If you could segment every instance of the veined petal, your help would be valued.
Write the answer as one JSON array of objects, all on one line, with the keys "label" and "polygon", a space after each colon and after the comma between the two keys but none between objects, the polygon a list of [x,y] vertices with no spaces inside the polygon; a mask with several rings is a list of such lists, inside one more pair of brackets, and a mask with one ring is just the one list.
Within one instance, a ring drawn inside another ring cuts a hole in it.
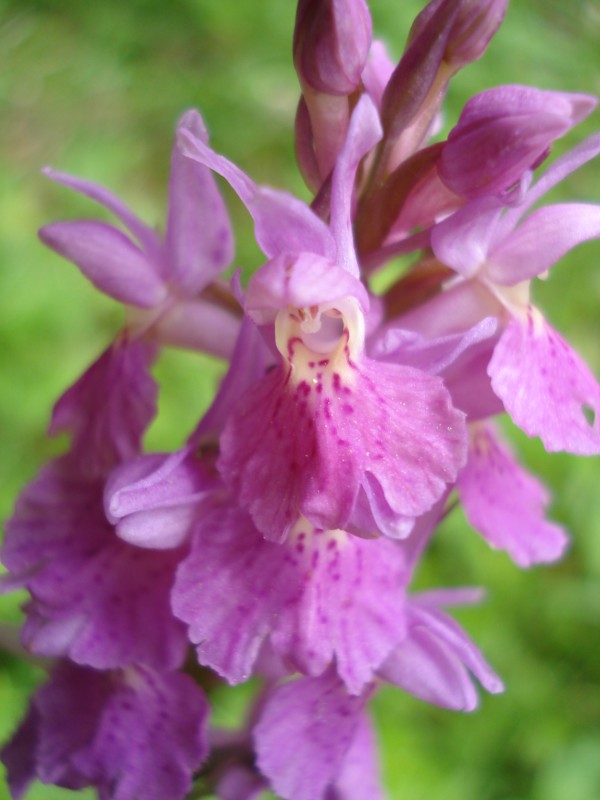
[{"label": "veined petal", "polygon": [[467,464],[460,474],[457,487],[462,505],[470,522],[492,547],[506,550],[512,559],[521,567],[528,567],[534,564],[553,561],[561,557],[569,540],[561,527],[545,519],[545,509],[549,502],[549,494],[540,482],[520,465],[506,446],[502,443],[491,425],[480,423],[471,428],[471,445]]},{"label": "veined petal", "polygon": [[254,221],[256,238],[263,251],[270,259],[284,252],[298,253],[309,251],[333,259],[335,255],[335,243],[327,225],[302,201],[287,193],[258,186],[232,162],[214,152],[208,145],[187,128],[179,127],[178,140],[184,155],[208,167],[224,177],[238,195],[247,208]]},{"label": "veined petal", "polygon": [[[242,506],[249,510],[258,528],[267,538],[282,541],[301,513],[323,529],[345,528],[351,517],[360,487],[368,479],[380,486],[382,502],[399,517],[415,517],[427,511],[443,493],[447,483],[453,482],[467,454],[464,415],[453,408],[442,380],[414,369],[363,359],[332,369],[329,358],[306,360],[299,375],[286,365],[276,368],[242,398],[230,418],[221,438],[221,454],[218,465],[224,479]],[[304,345],[293,343],[290,358],[292,364]]]},{"label": "veined petal", "polygon": [[160,304],[167,297],[167,288],[152,266],[147,256],[122,233],[112,226],[96,221],[81,220],[53,223],[40,229],[39,236],[45,244],[67,259],[76,264],[87,278],[101,291],[121,302],[144,308],[152,308]]},{"label": "veined petal", "polygon": [[[166,248],[168,253],[170,277],[186,295],[193,296],[230,265],[235,245],[227,210],[210,169],[184,156],[176,143],[172,153],[169,189],[169,203],[166,236]],[[178,126],[188,130],[201,140],[208,142],[207,132],[198,111],[190,110],[179,121]]]},{"label": "veined petal", "polygon": [[125,204],[110,191],[99,185],[46,167],[42,172],[51,179],[88,197],[108,209],[124,224],[140,243],[148,256],[155,256],[160,252],[162,247],[159,239],[155,232],[141,221]]},{"label": "veined petal", "polygon": [[539,436],[548,451],[565,451],[582,455],[600,454],[600,386],[582,359],[543,318],[537,309],[530,308],[526,323],[513,318],[496,346],[488,368],[494,390],[501,399],[514,422],[529,436]]},{"label": "veined petal", "polygon": [[21,575],[32,596],[23,633],[23,640],[34,653],[51,656],[68,655],[73,661],[100,669],[119,667],[134,663],[148,664],[159,669],[174,669],[180,665],[186,646],[185,632],[170,610],[169,595],[176,567],[182,556],[182,551],[158,552],[140,550],[120,541],[104,515],[102,500],[103,482],[86,480],[67,458],[63,457],[47,466],[22,494],[8,523],[2,554],[3,563],[13,575]]},{"label": "veined petal", "polygon": [[244,512],[217,510],[198,522],[192,552],[179,569],[173,593],[173,609],[189,626],[190,640],[197,645],[199,662],[214,669],[234,684],[249,678],[263,641],[268,638],[277,655],[292,669],[310,675],[320,675],[335,664],[335,670],[352,694],[360,693],[405,633],[403,614],[405,563],[402,552],[390,541],[361,539],[343,531],[322,531],[301,519],[283,545],[265,541]]},{"label": "veined petal", "polygon": [[486,270],[486,276],[496,283],[503,285],[512,285],[545,272],[564,255],[580,243],[600,237],[600,205],[572,203],[552,205],[538,209],[526,218],[507,239],[500,244],[490,255]]},{"label": "veined petal", "polygon": [[258,768],[268,778],[273,789],[284,800],[325,800],[328,787],[335,782],[343,769],[346,756],[352,745],[367,696],[349,697],[335,675],[328,675],[317,679],[303,678],[277,687],[270,692],[254,731]]},{"label": "veined petal", "polygon": [[[380,486],[387,505],[402,517],[417,517],[430,509],[443,493],[447,485],[454,482],[457,469],[465,460],[465,434],[464,415],[455,409],[441,379],[429,375],[416,369],[364,359],[359,369],[362,380],[355,395],[348,395],[342,390],[345,403],[354,401],[358,419],[354,424],[349,422],[347,437],[352,441],[350,431],[360,426],[363,433],[362,445],[366,454],[365,471]],[[343,432],[347,427],[342,424],[340,428]]]}]

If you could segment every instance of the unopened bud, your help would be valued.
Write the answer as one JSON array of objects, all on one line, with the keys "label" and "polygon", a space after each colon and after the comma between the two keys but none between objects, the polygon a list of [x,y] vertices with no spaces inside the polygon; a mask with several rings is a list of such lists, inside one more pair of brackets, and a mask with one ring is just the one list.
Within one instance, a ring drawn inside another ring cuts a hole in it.
[{"label": "unopened bud", "polygon": [[457,17],[447,50],[445,60],[453,67],[457,69],[480,58],[484,53],[490,41],[497,31],[503,21],[508,4],[508,0],[465,0]]},{"label": "unopened bud", "polygon": [[302,84],[318,92],[334,95],[351,95],[358,87],[367,58],[371,40],[372,28],[369,10],[365,0],[299,0],[295,28],[293,49],[295,66]]},{"label": "unopened bud", "polygon": [[516,184],[527,170],[534,169],[546,155],[551,144],[588,115],[596,106],[596,99],[588,95],[546,91],[524,86],[510,85],[495,88],[477,95],[467,103],[455,128],[451,131],[443,148],[439,164],[439,173],[446,186],[462,197],[472,198],[499,193]]},{"label": "unopened bud", "polygon": [[[454,71],[482,57],[491,39],[498,29],[504,18],[509,0],[463,0],[458,5],[458,11],[452,23],[445,49],[444,60]],[[409,35],[409,43],[416,38],[436,14],[443,13],[443,7],[450,5],[450,0],[432,0],[415,19]]]}]

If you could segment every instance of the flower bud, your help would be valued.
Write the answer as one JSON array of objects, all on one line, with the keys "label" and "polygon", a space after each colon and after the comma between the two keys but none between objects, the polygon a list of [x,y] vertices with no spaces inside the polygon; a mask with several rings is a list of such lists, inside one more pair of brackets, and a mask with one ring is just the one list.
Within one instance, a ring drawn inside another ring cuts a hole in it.
[{"label": "flower bud", "polygon": [[[486,50],[491,39],[498,29],[504,18],[509,0],[462,0],[458,5],[457,13],[452,22],[445,48],[444,61],[456,70],[480,58]],[[444,7],[452,5],[451,0],[432,0],[415,19],[409,35],[409,43],[417,38],[434,17],[444,15]]]},{"label": "flower bud", "polygon": [[301,83],[316,91],[333,95],[349,95],[358,87],[369,50],[372,30],[370,14],[365,0],[299,0],[297,13],[293,47],[294,61]]},{"label": "flower bud", "polygon": [[498,29],[504,18],[508,4],[508,0],[464,0],[455,23],[447,48],[445,58],[446,62],[456,69],[460,68],[479,59],[484,53],[490,41]]},{"label": "flower bud", "polygon": [[450,133],[443,148],[438,168],[440,176],[448,188],[462,197],[472,198],[499,193],[517,183],[526,171],[535,168],[546,155],[551,144],[589,114],[596,105],[596,99],[588,95],[547,91],[524,86],[510,85],[488,90],[472,98],[466,105],[457,124]]}]

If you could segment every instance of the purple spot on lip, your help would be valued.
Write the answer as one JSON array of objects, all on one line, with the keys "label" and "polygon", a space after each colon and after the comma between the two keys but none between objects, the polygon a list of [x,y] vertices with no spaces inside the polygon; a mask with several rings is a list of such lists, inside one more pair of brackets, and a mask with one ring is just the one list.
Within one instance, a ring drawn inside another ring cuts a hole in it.
[{"label": "purple spot on lip", "polygon": [[343,412],[347,414],[351,414],[354,413],[354,408],[351,404],[347,403],[343,403],[342,408]]},{"label": "purple spot on lip", "polygon": [[329,359],[323,359],[318,362],[318,366],[322,366],[323,367],[328,365],[329,363]]}]

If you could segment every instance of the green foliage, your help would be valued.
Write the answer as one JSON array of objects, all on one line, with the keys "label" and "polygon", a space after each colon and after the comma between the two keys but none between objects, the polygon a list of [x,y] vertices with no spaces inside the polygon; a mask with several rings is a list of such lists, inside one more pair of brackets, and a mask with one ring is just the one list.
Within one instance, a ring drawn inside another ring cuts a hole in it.
[{"label": "green foliage", "polygon": [[[46,163],[110,186],[150,223],[162,220],[172,131],[177,117],[190,105],[201,108],[216,146],[258,179],[307,195],[293,164],[293,120],[298,89],[289,54],[295,3],[278,0],[172,0],[105,0],[101,3],[59,0],[5,0],[0,27],[2,125],[0,131],[0,301],[1,393],[0,517],[7,518],[19,489],[64,442],[48,442],[43,434],[51,404],[105,345],[121,323],[116,305],[96,294],[74,268],[40,246],[35,229],[49,220],[99,214],[93,204],[43,180],[38,169]],[[374,702],[383,749],[386,782],[391,798],[457,800],[589,800],[600,796],[599,735],[600,516],[599,461],[545,454],[539,444],[510,429],[513,441],[530,469],[544,476],[555,496],[553,515],[573,533],[572,552],[559,566],[522,573],[481,543],[457,510],[447,521],[419,577],[420,586],[480,584],[489,588],[489,599],[482,607],[463,612],[462,620],[507,683],[507,695],[485,699],[477,714],[459,717],[387,689]],[[457,76],[448,99],[447,126],[451,126],[467,97],[493,84],[518,82],[571,91],[600,92],[600,13],[596,3],[583,0],[520,0],[511,6],[506,23],[483,60]],[[600,374],[599,246],[586,244],[555,269],[549,282],[537,286],[537,297],[550,318]],[[149,436],[150,447],[176,448],[207,404],[223,367],[190,354],[173,354],[160,361],[157,374],[167,382],[160,405],[164,415]],[[41,670],[7,655],[0,663],[0,738],[5,739],[26,706],[26,698],[42,676]],[[422,4],[415,1],[372,0],[375,30],[399,57],[411,20]],[[250,271],[261,262],[240,203],[228,193],[239,236],[236,264]],[[598,166],[590,165],[560,189],[562,198],[598,200]],[[62,800],[72,793],[39,786],[30,793],[31,800]],[[5,621],[16,621],[21,598],[7,598],[0,607]],[[572,144],[599,125],[597,114],[568,140]]]}]

